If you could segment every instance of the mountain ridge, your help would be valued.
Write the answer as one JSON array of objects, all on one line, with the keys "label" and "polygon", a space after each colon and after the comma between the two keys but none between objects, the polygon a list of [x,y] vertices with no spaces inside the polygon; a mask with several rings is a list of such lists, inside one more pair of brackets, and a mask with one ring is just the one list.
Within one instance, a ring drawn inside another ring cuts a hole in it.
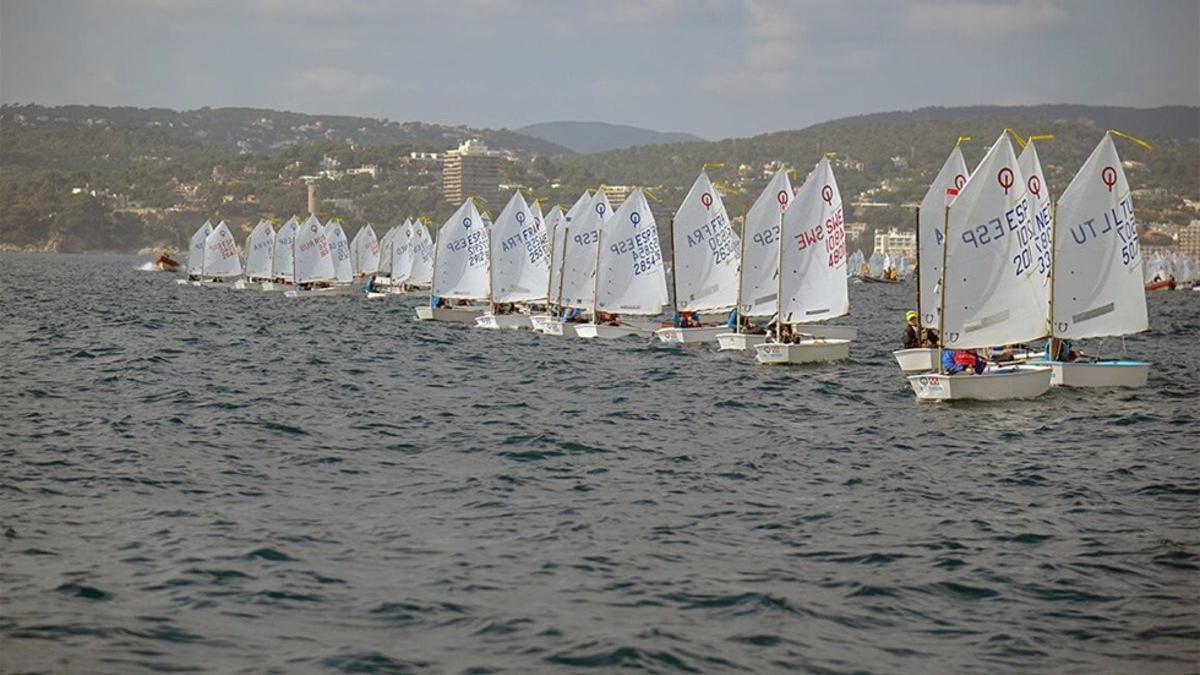
[{"label": "mountain ridge", "polygon": [[659,145],[682,142],[707,142],[703,137],[684,132],[665,132],[627,125],[590,121],[552,121],[527,125],[513,130],[517,133],[542,139],[570,149],[581,154],[588,154],[645,145]]}]

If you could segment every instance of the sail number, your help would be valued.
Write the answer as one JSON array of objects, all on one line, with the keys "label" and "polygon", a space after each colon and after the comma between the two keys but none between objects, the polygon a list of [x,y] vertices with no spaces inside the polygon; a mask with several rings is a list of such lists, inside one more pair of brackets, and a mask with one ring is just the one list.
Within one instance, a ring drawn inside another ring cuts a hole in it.
[{"label": "sail number", "polygon": [[840,205],[823,223],[801,232],[793,236],[796,242],[797,249],[802,251],[814,246],[820,242],[824,242],[827,255],[827,266],[832,268],[841,265],[845,259],[845,235],[843,211]]},{"label": "sail number", "polygon": [[713,257],[713,264],[718,265],[737,253],[737,247],[733,233],[723,210],[707,222],[686,235],[686,239],[689,248],[706,243]]},{"label": "sail number", "polygon": [[630,255],[633,274],[638,276],[656,268],[662,257],[656,230],[651,228],[647,228],[631,237],[626,238],[610,245],[610,251],[615,255]]},{"label": "sail number", "polygon": [[1104,235],[1114,232],[1121,245],[1122,262],[1127,267],[1138,261],[1139,249],[1139,239],[1136,229],[1136,221],[1131,203],[1128,197],[1121,200],[1116,208],[1106,210],[1103,215],[1103,223],[1097,223],[1095,218],[1090,218],[1070,228],[1071,237],[1074,243],[1081,246]]}]

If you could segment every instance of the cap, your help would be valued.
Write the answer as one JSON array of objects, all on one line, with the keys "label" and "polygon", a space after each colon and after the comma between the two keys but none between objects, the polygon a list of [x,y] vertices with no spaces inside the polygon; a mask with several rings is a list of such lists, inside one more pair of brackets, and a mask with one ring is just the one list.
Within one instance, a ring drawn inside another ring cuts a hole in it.
[{"label": "cap", "polygon": [[906,321],[915,318],[917,318],[918,314],[915,310],[910,310],[905,313],[905,317]]}]

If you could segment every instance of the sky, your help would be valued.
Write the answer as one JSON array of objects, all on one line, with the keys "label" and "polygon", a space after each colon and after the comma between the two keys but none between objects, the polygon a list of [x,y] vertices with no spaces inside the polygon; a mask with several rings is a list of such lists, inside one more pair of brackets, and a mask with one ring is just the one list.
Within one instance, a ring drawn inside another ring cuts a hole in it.
[{"label": "sky", "polygon": [[845,116],[934,105],[1073,103],[1129,106],[1200,105],[1200,0],[825,0],[441,0],[213,0],[0,0],[0,102],[150,106],[180,109],[239,106],[501,128],[555,120],[600,121],[697,134],[712,139],[790,129]]}]

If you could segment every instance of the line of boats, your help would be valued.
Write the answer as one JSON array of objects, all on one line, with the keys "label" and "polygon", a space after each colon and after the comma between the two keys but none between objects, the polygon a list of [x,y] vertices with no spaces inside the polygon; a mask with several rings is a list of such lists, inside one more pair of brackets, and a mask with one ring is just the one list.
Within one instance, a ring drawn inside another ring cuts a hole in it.
[{"label": "line of boats", "polygon": [[[863,257],[847,258],[843,204],[829,156],[822,157],[796,191],[786,169],[778,170],[747,212],[740,236],[732,227],[719,192],[703,168],[667,228],[673,270],[668,270],[647,193],[636,189],[614,210],[603,190],[587,191],[568,209],[555,206],[547,214],[517,191],[493,221],[468,198],[432,237],[424,223],[411,219],[378,238],[369,224],[348,241],[340,223],[290,219],[277,232],[264,220],[247,237],[245,268],[228,225],[206,223],[192,236],[185,284],[283,292],[292,298],[365,292],[370,299],[429,293],[429,302],[417,307],[418,320],[464,322],[486,329],[530,329],[547,335],[593,339],[651,336],[670,344],[714,343],[722,350],[753,350],[760,364],[796,364],[847,359],[857,329],[829,322],[849,313],[848,282]],[[1023,148],[1018,158],[1006,129],[971,173],[956,143],[917,211],[916,314],[929,347],[897,350],[895,357],[919,400],[1028,398],[1045,393],[1052,386],[1144,386],[1151,365],[1138,360],[1080,358],[1067,341],[1127,335],[1148,330],[1143,270],[1130,191],[1111,133],[1107,133],[1056,203],[1051,199],[1034,142],[1012,135]],[[1048,339],[1049,350],[1026,351],[1020,359],[956,373],[954,355]],[[700,313],[720,320],[703,324]]]}]

